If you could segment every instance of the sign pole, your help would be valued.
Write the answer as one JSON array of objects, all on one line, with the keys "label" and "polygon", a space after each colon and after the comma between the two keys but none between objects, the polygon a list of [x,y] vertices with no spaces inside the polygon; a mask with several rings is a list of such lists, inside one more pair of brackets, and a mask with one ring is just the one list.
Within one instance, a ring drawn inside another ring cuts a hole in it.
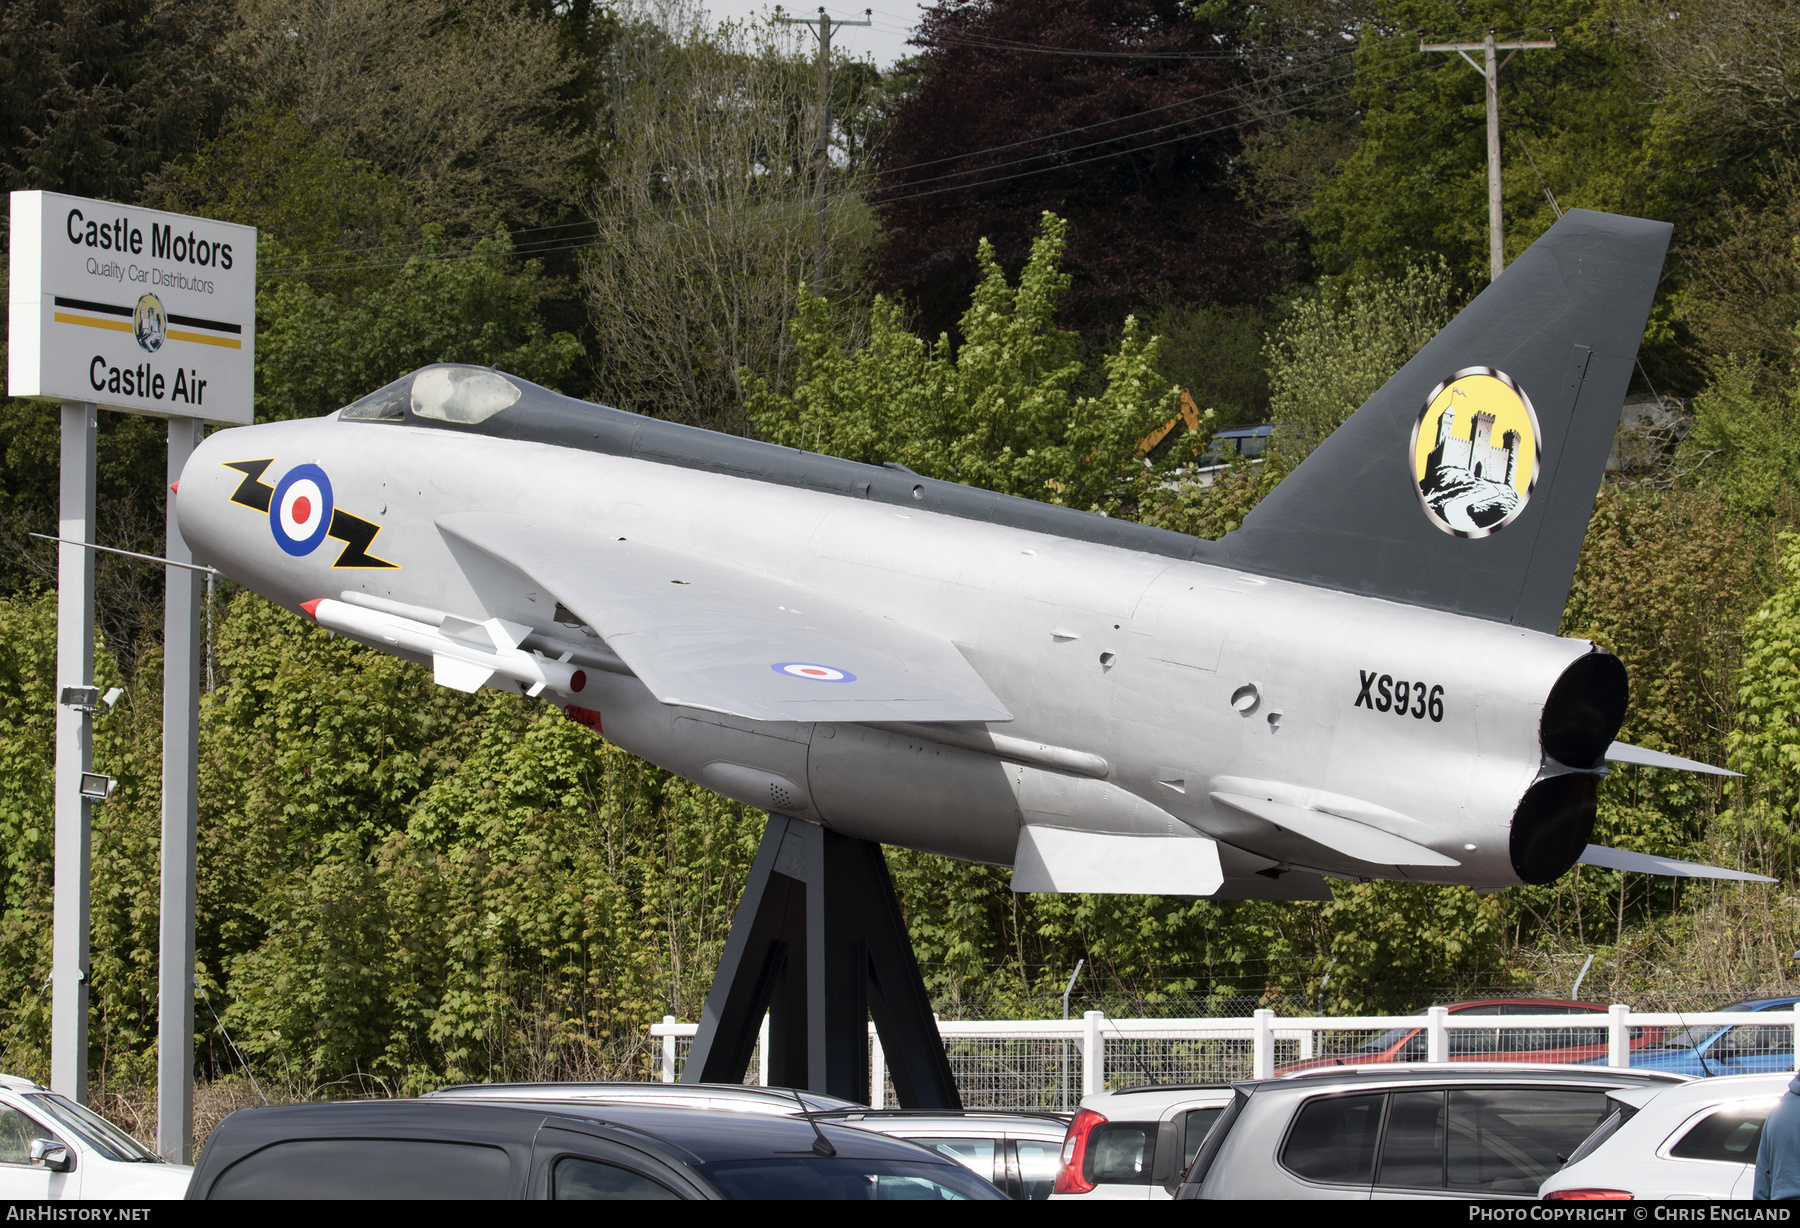
[{"label": "sign pole", "polygon": [[[253,420],[256,232],[253,227],[35,190],[11,192],[7,394],[62,402],[61,504],[59,562],[51,1062],[53,1090],[86,1103],[92,803],[110,793],[110,780],[82,780],[92,769],[95,585],[97,408],[169,419],[166,557],[173,564],[193,562],[179,532],[174,485],[202,438],[203,422],[247,424]],[[203,604],[200,573],[174,564],[166,568],[164,742],[158,991],[158,1152],[183,1163],[191,1156],[194,1031],[198,698]]]},{"label": "sign pole", "polygon": [[[201,647],[202,573],[180,566],[165,567],[165,607],[159,966],[157,1140],[159,1154],[170,1163],[192,1162],[192,1101],[193,1097],[198,711]],[[197,418],[171,416],[168,421],[167,473],[170,490],[166,520],[165,557],[176,563],[194,562],[178,528],[174,488],[188,459],[203,437],[203,423]]]},{"label": "sign pole", "polygon": [[82,795],[82,775],[92,771],[92,704],[67,702],[67,689],[93,687],[94,552],[70,542],[92,543],[96,503],[97,406],[88,402],[64,401],[61,408],[59,555],[56,741],[54,779],[54,911],[52,957],[52,1089],[85,1107],[87,1099],[89,912],[91,802]]}]

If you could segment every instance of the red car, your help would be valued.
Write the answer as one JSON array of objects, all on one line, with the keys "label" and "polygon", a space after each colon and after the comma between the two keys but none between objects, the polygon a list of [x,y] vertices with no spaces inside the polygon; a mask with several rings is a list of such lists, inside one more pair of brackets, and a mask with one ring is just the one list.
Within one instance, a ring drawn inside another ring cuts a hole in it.
[{"label": "red car", "polygon": [[[1504,1029],[1500,1028],[1449,1029],[1446,1036],[1447,1058],[1452,1061],[1578,1063],[1605,1059],[1608,1051],[1607,1006],[1563,1000],[1519,998],[1444,1004],[1451,1015],[1498,1016],[1586,1015],[1594,1017],[1594,1025],[1557,1028]],[[1281,1067],[1276,1073],[1287,1074],[1333,1066],[1427,1060],[1427,1031],[1421,1026],[1396,1028],[1339,1055],[1316,1058]],[[1661,1041],[1662,1028],[1631,1028],[1630,1046],[1633,1050]]]}]

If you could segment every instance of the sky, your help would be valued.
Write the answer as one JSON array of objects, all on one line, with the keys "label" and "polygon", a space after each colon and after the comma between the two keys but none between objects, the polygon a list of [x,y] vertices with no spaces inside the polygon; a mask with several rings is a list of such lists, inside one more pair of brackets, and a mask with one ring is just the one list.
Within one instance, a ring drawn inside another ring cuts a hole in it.
[{"label": "sky", "polygon": [[[872,9],[872,27],[834,27],[832,38],[834,50],[842,48],[856,58],[869,53],[879,68],[886,69],[898,59],[917,50],[905,45],[917,23],[920,10],[928,6],[929,0],[849,0],[848,4],[826,3],[826,12],[834,19],[864,19],[864,8]],[[766,13],[775,7],[773,0],[703,0],[703,4],[714,20],[748,18]],[[782,6],[785,12],[799,16],[816,17],[821,0],[785,0]]]}]

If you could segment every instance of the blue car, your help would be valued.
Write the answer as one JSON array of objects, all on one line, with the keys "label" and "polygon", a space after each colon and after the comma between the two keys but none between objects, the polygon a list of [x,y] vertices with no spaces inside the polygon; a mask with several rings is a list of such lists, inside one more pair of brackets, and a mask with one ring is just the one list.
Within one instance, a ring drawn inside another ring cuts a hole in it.
[{"label": "blue car", "polygon": [[[1791,1018],[1784,1017],[1781,1023],[1729,1025],[1698,1025],[1672,1034],[1661,1041],[1633,1050],[1630,1063],[1633,1068],[1648,1068],[1697,1077],[1776,1073],[1795,1069],[1794,1030]],[[1719,1009],[1731,1012],[1779,1011],[1788,1017],[1800,996],[1783,996],[1744,1000]]]}]

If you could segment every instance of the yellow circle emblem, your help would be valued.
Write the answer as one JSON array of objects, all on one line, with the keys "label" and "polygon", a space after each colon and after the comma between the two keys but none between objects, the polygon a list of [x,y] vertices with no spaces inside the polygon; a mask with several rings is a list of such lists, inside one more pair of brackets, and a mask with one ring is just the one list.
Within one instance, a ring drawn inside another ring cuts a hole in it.
[{"label": "yellow circle emblem", "polygon": [[1538,422],[1529,398],[1510,376],[1493,368],[1473,367],[1458,371],[1431,392],[1415,423],[1410,452],[1411,468],[1423,510],[1434,525],[1443,531],[1464,538],[1483,538],[1513,522],[1529,502],[1541,467],[1542,441]]}]

